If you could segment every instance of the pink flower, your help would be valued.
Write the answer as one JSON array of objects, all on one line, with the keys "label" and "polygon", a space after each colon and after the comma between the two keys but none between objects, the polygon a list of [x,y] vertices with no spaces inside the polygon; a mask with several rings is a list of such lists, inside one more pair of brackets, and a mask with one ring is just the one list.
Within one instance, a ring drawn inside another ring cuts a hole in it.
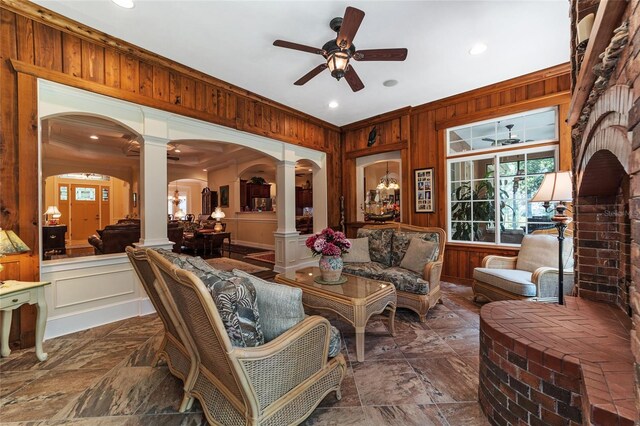
[{"label": "pink flower", "polygon": [[338,247],[332,243],[326,243],[322,251],[322,254],[328,256],[339,256],[342,254],[342,250]]},{"label": "pink flower", "polygon": [[322,252],[326,245],[327,245],[325,240],[321,238],[318,238],[315,242],[313,248],[316,252]]},{"label": "pink flower", "polygon": [[318,234],[313,235],[307,238],[305,245],[312,251],[314,255],[319,255],[338,256],[347,252],[351,247],[351,243],[342,232],[332,230],[331,228],[326,228]]}]

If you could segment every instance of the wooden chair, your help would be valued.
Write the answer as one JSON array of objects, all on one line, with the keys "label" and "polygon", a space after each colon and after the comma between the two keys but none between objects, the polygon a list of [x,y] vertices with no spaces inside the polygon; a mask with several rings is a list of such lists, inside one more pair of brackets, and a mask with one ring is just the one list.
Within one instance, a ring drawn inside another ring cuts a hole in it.
[{"label": "wooden chair", "polygon": [[186,385],[192,382],[189,378],[195,374],[195,363],[185,346],[179,332],[180,327],[175,323],[175,316],[168,313],[172,308],[166,300],[166,296],[154,285],[156,278],[147,257],[146,248],[134,248],[130,246],[125,248],[129,259],[164,326],[165,333],[164,338],[153,362],[152,366],[156,365],[161,358],[165,359],[172,374],[182,380],[185,385],[184,390],[185,392],[179,411],[183,412],[191,406],[193,399],[190,395],[190,390]]},{"label": "wooden chair", "polygon": [[186,385],[201,403],[207,420],[212,424],[229,425],[296,425],[308,417],[325,396],[334,390],[340,400],[340,385],[346,371],[346,364],[342,354],[328,361],[330,323],[320,316],[310,316],[275,339],[259,347],[243,348],[232,346],[212,297],[202,281],[192,273],[177,267],[152,250],[148,250],[147,254],[158,283],[171,297],[170,302],[183,327],[187,345],[197,363],[197,371],[193,378],[193,382]]}]

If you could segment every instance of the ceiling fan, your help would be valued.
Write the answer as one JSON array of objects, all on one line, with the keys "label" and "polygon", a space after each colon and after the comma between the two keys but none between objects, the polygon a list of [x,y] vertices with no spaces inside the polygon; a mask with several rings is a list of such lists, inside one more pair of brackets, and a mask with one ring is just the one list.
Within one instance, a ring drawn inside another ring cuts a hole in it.
[{"label": "ceiling fan", "polygon": [[[127,157],[139,157],[140,155],[140,145],[138,141],[133,140],[129,142],[129,144],[125,149],[125,153]],[[169,150],[167,153],[167,158],[168,160],[179,161],[180,157],[173,155]]]},{"label": "ceiling fan", "polygon": [[352,42],[365,14],[362,10],[351,7],[347,7],[343,18],[337,17],[331,20],[329,25],[331,29],[337,33],[337,37],[328,41],[322,48],[316,48],[296,43],[280,40],[273,41],[274,46],[298,50],[323,56],[327,62],[318,66],[293,83],[297,85],[303,85],[327,68],[331,71],[331,75],[339,81],[343,76],[352,90],[356,92],[364,88],[364,85],[350,63],[350,59],[358,61],[405,61],[407,54],[407,48],[357,50]]},{"label": "ceiling fan", "polygon": [[[492,142],[492,144],[496,146],[516,144],[524,141],[520,140],[522,139],[517,138],[517,134],[512,137],[512,130],[515,124],[509,124],[504,126],[508,129],[508,137],[505,139],[500,139],[496,140],[492,138],[484,138],[481,140]],[[530,141],[529,139],[524,142]]]}]

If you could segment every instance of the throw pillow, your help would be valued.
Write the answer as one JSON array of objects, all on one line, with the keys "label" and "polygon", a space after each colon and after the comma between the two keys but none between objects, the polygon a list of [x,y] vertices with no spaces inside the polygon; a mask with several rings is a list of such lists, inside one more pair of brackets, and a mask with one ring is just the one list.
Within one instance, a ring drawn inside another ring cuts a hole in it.
[{"label": "throw pillow", "polygon": [[253,285],[256,292],[258,310],[260,314],[260,324],[266,342],[269,342],[288,330],[295,325],[304,320],[305,316],[304,309],[302,303],[302,291],[303,290],[285,285],[269,282],[240,270],[234,269],[233,274],[238,277],[247,278]]},{"label": "throw pillow", "polygon": [[369,240],[369,252],[371,261],[380,263],[387,267],[391,265],[391,243],[394,230],[392,229],[380,229],[360,228],[357,232],[357,237],[360,238],[367,237]]},{"label": "throw pillow", "polygon": [[341,349],[341,336],[340,332],[333,324],[330,328],[330,336],[328,356],[329,358],[333,358],[339,354]]},{"label": "throw pillow", "polygon": [[343,263],[367,263],[372,261],[369,254],[369,239],[365,237],[362,238],[350,239],[351,247],[348,253],[343,254]]},{"label": "throw pillow", "polygon": [[217,281],[211,285],[209,289],[226,330],[233,346],[240,347],[254,347],[264,344],[265,340],[260,325],[260,320],[255,287],[247,278],[232,276],[231,278]]},{"label": "throw pillow", "polygon": [[420,238],[415,237],[410,240],[409,246],[400,264],[400,267],[422,274],[425,266],[432,258],[433,254],[438,247],[437,243],[430,241],[426,241]]}]

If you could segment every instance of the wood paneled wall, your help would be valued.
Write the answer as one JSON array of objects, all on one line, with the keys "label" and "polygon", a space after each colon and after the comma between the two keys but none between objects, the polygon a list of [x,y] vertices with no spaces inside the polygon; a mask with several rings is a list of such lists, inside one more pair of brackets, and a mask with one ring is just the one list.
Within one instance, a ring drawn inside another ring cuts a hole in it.
[{"label": "wood paneled wall", "polygon": [[[419,226],[436,226],[446,229],[447,220],[446,205],[446,155],[445,128],[549,106],[558,106],[560,120],[560,168],[568,171],[571,167],[571,149],[570,128],[565,124],[570,98],[570,68],[568,63],[557,66],[499,83],[415,107],[409,107],[347,125],[342,128],[343,152],[344,161],[343,176],[347,222],[354,222],[361,200],[356,200],[355,163],[358,157],[385,152],[400,150],[403,162],[402,221]],[[447,243],[443,279],[470,284],[474,267],[479,266],[484,256],[490,254],[514,255],[518,250],[497,247]],[[413,203],[413,169],[434,167],[437,192],[436,209],[435,213],[415,213]],[[375,124],[380,138],[372,148],[367,148],[367,134]]]},{"label": "wood paneled wall", "polygon": [[[322,151],[327,153],[328,194],[336,194],[328,199],[329,224],[337,225],[339,221],[339,197],[342,186],[340,168],[341,164],[340,129],[333,125],[184,66],[128,43],[79,24],[30,2],[11,0],[0,0],[0,227],[14,229],[35,254],[16,258],[25,265],[20,280],[38,280],[38,191],[37,102],[36,79],[41,78],[120,99]],[[33,338],[28,331],[31,326],[22,324],[21,346],[33,345]]]}]

